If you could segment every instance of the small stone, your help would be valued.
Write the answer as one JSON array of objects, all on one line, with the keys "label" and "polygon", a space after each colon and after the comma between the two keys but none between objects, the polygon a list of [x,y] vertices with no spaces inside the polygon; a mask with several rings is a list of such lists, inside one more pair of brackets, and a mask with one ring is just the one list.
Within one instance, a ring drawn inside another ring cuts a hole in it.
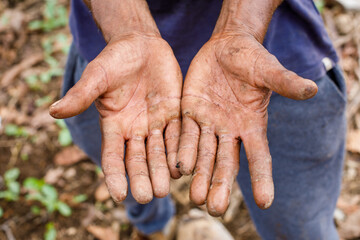
[{"label": "small stone", "polygon": [[69,168],[69,169],[65,171],[64,176],[66,179],[70,179],[74,177],[75,175],[76,177],[76,169],[74,168]]},{"label": "small stone", "polygon": [[66,230],[66,234],[70,236],[76,235],[77,231],[76,228],[72,227],[71,227]]},{"label": "small stone", "polygon": [[105,182],[102,182],[97,188],[95,192],[95,199],[100,202],[106,201],[107,200],[111,198],[109,197],[111,197],[106,185]]}]

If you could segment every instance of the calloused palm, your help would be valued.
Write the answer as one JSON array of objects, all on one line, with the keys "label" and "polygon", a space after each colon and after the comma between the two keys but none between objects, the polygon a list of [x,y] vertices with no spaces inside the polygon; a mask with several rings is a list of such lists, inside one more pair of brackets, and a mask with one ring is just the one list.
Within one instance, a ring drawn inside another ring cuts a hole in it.
[{"label": "calloused palm", "polygon": [[[67,93],[65,97],[50,108],[50,114],[56,118],[68,118],[79,114],[86,110],[94,101],[99,112],[102,137],[102,166],[109,191],[116,202],[122,201],[127,196],[127,188],[126,171],[129,177],[132,194],[139,203],[148,203],[154,196],[159,197],[165,197],[169,191],[170,174],[168,164],[176,166],[176,156],[181,125],[180,120],[180,103],[182,83],[181,71],[169,45],[159,37],[137,35],[135,34],[118,39],[112,39],[101,53],[86,68],[79,82]],[[180,177],[179,171],[174,167],[171,173],[172,177]],[[126,153],[124,162],[124,144],[126,144]],[[165,151],[165,144],[167,151],[167,161]],[[163,135],[165,131],[165,142]]]},{"label": "calloused palm", "polygon": [[195,167],[190,192],[190,197],[196,204],[203,204],[206,200],[209,213],[215,216],[223,214],[228,207],[230,191],[239,169],[239,158],[240,142],[243,142],[248,160],[255,201],[260,208],[268,208],[272,203],[274,196],[271,159],[267,139],[267,110],[272,90],[286,97],[299,100],[307,99],[313,97],[317,91],[317,86],[313,81],[304,79],[294,73],[287,70],[251,35],[243,34],[223,34],[212,37],[201,49],[192,62],[185,80],[181,104],[183,120],[178,156],[181,174],[191,174]]}]

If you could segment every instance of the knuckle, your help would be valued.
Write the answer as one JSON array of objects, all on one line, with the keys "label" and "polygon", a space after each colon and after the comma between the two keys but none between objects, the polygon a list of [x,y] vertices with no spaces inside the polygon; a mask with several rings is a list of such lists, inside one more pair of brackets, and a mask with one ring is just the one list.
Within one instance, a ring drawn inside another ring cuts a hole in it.
[{"label": "knuckle", "polygon": [[142,153],[135,153],[133,154],[126,159],[126,162],[129,163],[146,163],[146,156]]},{"label": "knuckle", "polygon": [[199,152],[199,158],[204,159],[212,159],[216,157],[216,154],[209,149],[200,149]]},{"label": "knuckle", "polygon": [[149,177],[149,175],[147,171],[138,171],[134,173],[129,175],[130,180],[131,179],[135,179],[141,177],[139,178],[144,177]]},{"label": "knuckle", "polygon": [[253,183],[260,182],[260,181],[263,182],[273,182],[272,176],[271,174],[267,174],[259,173],[257,174],[251,174],[251,180]]}]

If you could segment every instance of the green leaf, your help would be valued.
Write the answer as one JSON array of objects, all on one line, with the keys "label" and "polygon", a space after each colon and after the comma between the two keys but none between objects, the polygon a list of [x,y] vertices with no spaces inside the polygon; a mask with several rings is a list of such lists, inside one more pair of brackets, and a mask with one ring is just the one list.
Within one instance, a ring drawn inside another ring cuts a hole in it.
[{"label": "green leaf", "polygon": [[3,210],[0,206],[0,219],[3,215]]},{"label": "green leaf", "polygon": [[52,186],[48,184],[46,184],[42,186],[41,191],[45,196],[46,198],[47,199],[51,201],[55,201],[58,197],[57,190]]},{"label": "green leaf", "polygon": [[32,206],[31,208],[31,212],[35,215],[39,215],[41,211],[41,209],[37,206]]},{"label": "green leaf", "polygon": [[11,191],[13,193],[15,194],[13,195],[18,195],[20,192],[20,184],[17,182],[9,182],[7,185],[7,186],[10,192]]},{"label": "green leaf", "polygon": [[31,75],[27,77],[26,76],[25,81],[32,91],[33,90],[40,90],[41,88],[38,78],[38,76],[36,75]]},{"label": "green leaf", "polygon": [[26,153],[21,153],[20,157],[23,161],[27,161],[29,159],[29,155]]},{"label": "green leaf", "polygon": [[43,21],[37,20],[33,20],[35,21],[31,21],[28,25],[28,28],[31,30],[38,30],[42,28],[43,26]]},{"label": "green leaf", "polygon": [[52,76],[52,77],[61,76],[63,75],[64,71],[62,68],[53,68],[49,70]]},{"label": "green leaf", "polygon": [[87,195],[83,194],[81,194],[76,196],[75,196],[72,201],[75,203],[79,203],[83,202],[87,200]]},{"label": "green leaf", "polygon": [[61,201],[58,201],[57,204],[57,209],[60,213],[62,215],[66,217],[70,216],[72,213],[72,211],[70,207],[65,203]]},{"label": "green leaf", "polygon": [[45,52],[45,62],[47,58],[51,57],[51,53],[52,54],[54,50],[53,49],[54,38],[52,35],[51,37],[45,38],[42,42],[42,46]]},{"label": "green leaf", "polygon": [[56,123],[60,128],[64,129],[65,128],[66,130],[67,127],[65,121],[62,119],[58,119],[57,118]]},{"label": "green leaf", "polygon": [[62,129],[59,133],[58,140],[61,146],[69,146],[72,142],[72,138],[69,130],[64,128],[65,129]]},{"label": "green leaf", "polygon": [[20,170],[17,168],[14,168],[7,170],[4,175],[5,181],[8,182],[14,181],[18,178],[20,174]]},{"label": "green leaf", "polygon": [[41,201],[41,202],[46,208],[49,213],[55,212],[53,211],[56,210],[56,206],[57,202],[53,200],[44,198]]},{"label": "green leaf", "polygon": [[14,201],[18,200],[18,194],[14,194],[14,193],[8,190],[5,191],[1,192],[0,193],[0,199],[3,198],[8,201]]},{"label": "green leaf", "polygon": [[95,171],[98,176],[102,174],[103,173],[101,168],[98,166],[96,166]]},{"label": "green leaf", "polygon": [[18,126],[14,124],[7,124],[5,127],[5,134],[9,136],[16,136],[18,131]]},{"label": "green leaf", "polygon": [[50,71],[46,71],[46,72],[41,73],[39,77],[41,82],[47,84],[45,83],[49,83],[51,80],[51,76],[52,78]]},{"label": "green leaf", "polygon": [[17,137],[27,137],[29,135],[27,131],[22,127],[20,127],[17,134]]},{"label": "green leaf", "polygon": [[2,26],[6,26],[10,23],[10,19],[9,15],[7,15],[3,14],[0,18],[0,23]]},{"label": "green leaf", "polygon": [[46,182],[42,179],[39,179],[31,177],[30,177],[26,179],[25,180],[23,184],[26,189],[31,190],[35,190],[40,191],[42,187],[45,183]]},{"label": "green leaf", "polygon": [[56,0],[46,0],[46,3],[44,13],[45,18],[50,19],[54,18],[55,16],[55,10],[56,4]]},{"label": "green leaf", "polygon": [[123,231],[127,231],[129,229],[130,225],[125,223],[123,224],[121,224],[121,230]]},{"label": "green leaf", "polygon": [[51,96],[45,96],[36,100],[35,99],[35,104],[38,108],[39,107],[43,106],[52,102],[52,100]]},{"label": "green leaf", "polygon": [[50,222],[46,224],[46,231],[44,235],[44,239],[47,240],[55,240],[56,238],[57,233],[53,222]]},{"label": "green leaf", "polygon": [[315,5],[319,12],[322,13],[325,6],[325,4],[324,0],[314,0]]},{"label": "green leaf", "polygon": [[45,62],[52,68],[58,67],[59,65],[59,63],[56,58],[55,58],[51,56],[47,56],[45,59]]},{"label": "green leaf", "polygon": [[27,131],[25,129],[14,124],[7,124],[5,127],[5,134],[9,136],[22,137],[27,137],[28,135]]},{"label": "green leaf", "polygon": [[60,33],[55,36],[55,38],[56,44],[60,45],[63,52],[63,53],[67,54],[69,50],[70,46],[69,42],[69,38],[67,37],[68,36],[62,33]]}]

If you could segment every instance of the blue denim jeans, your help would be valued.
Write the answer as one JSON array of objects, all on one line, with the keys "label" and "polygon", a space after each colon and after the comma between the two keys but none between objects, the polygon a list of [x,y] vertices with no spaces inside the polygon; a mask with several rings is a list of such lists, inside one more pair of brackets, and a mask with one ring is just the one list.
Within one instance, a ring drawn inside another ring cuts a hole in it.
[{"label": "blue denim jeans", "polygon": [[[315,80],[319,88],[318,94],[314,98],[304,101],[296,101],[288,99],[274,93],[270,102],[269,109],[268,135],[270,150],[273,160],[273,171],[275,186],[275,199],[273,205],[267,210],[260,210],[256,205],[253,198],[247,161],[242,147],[240,155],[240,170],[237,178],[252,218],[261,237],[267,240],[283,239],[302,240],[339,240],[333,220],[333,214],[340,191],[342,169],[344,156],[346,124],[345,111],[346,104],[345,83],[340,69],[336,66],[323,77]],[[173,203],[169,197],[161,199],[155,198],[149,204],[143,205],[137,203],[130,194],[124,202],[130,221],[141,231],[146,234],[161,230],[175,213]],[[97,111],[93,103],[90,108],[80,115],[66,120],[74,141],[96,164],[100,165],[101,157],[101,136]],[[62,94],[66,93],[80,78],[87,62],[78,55],[76,48],[72,47],[69,55],[65,74]]]}]

